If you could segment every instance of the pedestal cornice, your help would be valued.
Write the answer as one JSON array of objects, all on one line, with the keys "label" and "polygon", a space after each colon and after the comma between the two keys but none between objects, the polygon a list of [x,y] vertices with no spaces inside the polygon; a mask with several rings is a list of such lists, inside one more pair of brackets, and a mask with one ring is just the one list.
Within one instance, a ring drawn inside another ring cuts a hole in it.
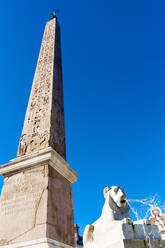
[{"label": "pedestal cornice", "polygon": [[76,182],[77,180],[78,175],[68,164],[53,148],[49,147],[44,149],[43,149],[25,156],[19,157],[15,159],[9,160],[11,161],[7,164],[0,166],[0,175],[6,177],[10,175],[14,174],[23,170],[40,166],[40,165],[48,163],[51,166],[69,181],[72,183]]}]

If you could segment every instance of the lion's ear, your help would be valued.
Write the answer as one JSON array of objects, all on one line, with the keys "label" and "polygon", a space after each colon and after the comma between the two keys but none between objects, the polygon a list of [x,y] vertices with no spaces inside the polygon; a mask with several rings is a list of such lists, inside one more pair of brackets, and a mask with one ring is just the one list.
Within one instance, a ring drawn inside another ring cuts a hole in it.
[{"label": "lion's ear", "polygon": [[106,199],[107,193],[111,188],[110,187],[106,187],[105,189],[104,187],[103,194],[105,199]]}]

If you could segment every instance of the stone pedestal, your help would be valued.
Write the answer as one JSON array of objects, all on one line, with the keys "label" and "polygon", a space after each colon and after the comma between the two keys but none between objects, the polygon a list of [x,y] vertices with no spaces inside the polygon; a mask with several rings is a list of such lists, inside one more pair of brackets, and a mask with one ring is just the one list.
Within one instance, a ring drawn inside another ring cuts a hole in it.
[{"label": "stone pedestal", "polygon": [[70,246],[65,244],[61,242],[58,242],[54,240],[46,238],[42,238],[44,239],[39,239],[31,241],[15,243],[15,244],[1,246],[1,247],[6,248],[73,248],[73,246]]},{"label": "stone pedestal", "polygon": [[[117,222],[112,224],[113,225],[106,226],[106,228],[107,229],[103,228],[96,229],[95,236],[95,242],[91,248],[165,248],[165,241],[161,239],[160,233],[157,226],[142,224],[123,224],[119,221],[115,221]],[[90,245],[87,246],[90,247]]]},{"label": "stone pedestal", "polygon": [[128,248],[164,248],[165,246],[165,242],[161,240],[153,240],[149,241],[143,240],[123,240],[123,246],[117,246],[117,245],[110,247],[113,248],[117,248],[121,247]]},{"label": "stone pedestal", "polygon": [[[11,160],[9,164],[0,167],[0,174],[5,177],[0,202],[0,246],[5,247],[33,247],[64,247],[69,248],[74,246],[74,227],[73,208],[72,185],[77,179],[77,175],[70,167],[62,157],[49,147],[40,151]],[[23,245],[20,243],[24,242]]]}]

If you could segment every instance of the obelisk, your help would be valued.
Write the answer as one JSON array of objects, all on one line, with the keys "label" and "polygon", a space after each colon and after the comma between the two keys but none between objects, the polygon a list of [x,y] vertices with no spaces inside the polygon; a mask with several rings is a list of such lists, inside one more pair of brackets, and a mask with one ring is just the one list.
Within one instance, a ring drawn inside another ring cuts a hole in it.
[{"label": "obelisk", "polygon": [[63,91],[62,74],[61,48],[60,33],[60,28],[56,16],[52,20],[47,23],[44,34],[39,56],[36,70],[34,78],[30,97],[27,110],[22,134],[17,155],[20,156],[31,153],[50,146],[57,152],[66,160],[65,147],[65,139],[64,116]]},{"label": "obelisk", "polygon": [[65,141],[64,112],[63,93],[62,70],[61,52],[60,27],[55,14],[51,18],[46,24],[36,69],[22,133],[17,154],[17,158],[12,160],[7,164],[0,167],[0,173],[4,178],[4,183],[0,199],[0,246],[13,248],[22,247],[36,248],[41,247],[45,248],[50,247],[55,248],[59,247],[68,248],[74,247],[74,225],[73,206],[72,185],[77,179],[77,175],[66,162]]}]

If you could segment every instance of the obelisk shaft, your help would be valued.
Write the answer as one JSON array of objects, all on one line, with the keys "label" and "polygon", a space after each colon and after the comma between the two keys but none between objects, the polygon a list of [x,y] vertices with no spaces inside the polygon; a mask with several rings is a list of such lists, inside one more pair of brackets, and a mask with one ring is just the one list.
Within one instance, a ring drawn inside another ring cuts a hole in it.
[{"label": "obelisk shaft", "polygon": [[74,236],[74,223],[73,204],[72,185],[77,179],[77,175],[67,163],[65,160],[65,139],[64,116],[62,73],[60,30],[55,14],[53,17],[46,25],[31,92],[27,110],[22,134],[18,150],[18,157],[12,160],[7,164],[0,167],[0,173],[5,179],[0,198],[0,247],[18,248],[22,247],[37,248],[35,247],[69,248],[73,248],[75,243]]},{"label": "obelisk shaft", "polygon": [[22,135],[20,141],[17,156],[19,157],[50,146],[57,152],[65,159],[66,158],[65,145],[65,138],[64,115],[63,92],[62,72],[61,53],[60,28],[56,18],[52,18],[46,25],[37,65],[34,78],[30,97],[26,114],[25,119]]}]

